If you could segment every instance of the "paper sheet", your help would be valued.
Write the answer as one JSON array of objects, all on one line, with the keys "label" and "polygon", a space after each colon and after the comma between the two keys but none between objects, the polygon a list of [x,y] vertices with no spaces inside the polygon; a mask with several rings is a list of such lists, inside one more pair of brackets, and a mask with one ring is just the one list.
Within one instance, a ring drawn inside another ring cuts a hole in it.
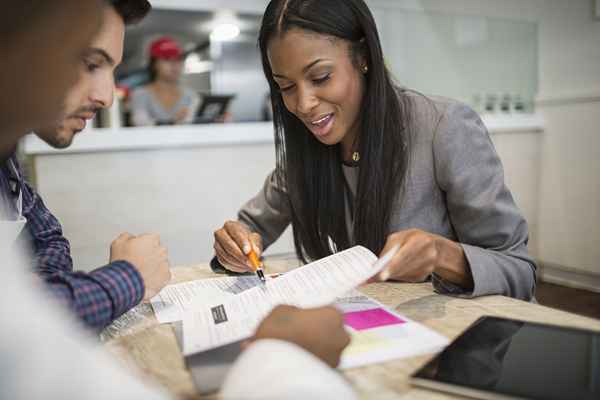
[{"label": "paper sheet", "polygon": [[371,298],[355,290],[336,300],[335,306],[343,312],[346,326],[351,336],[351,343],[342,354],[340,365],[342,369],[351,368],[400,358],[404,358],[438,351],[448,344],[448,339],[432,330],[397,313]]},{"label": "paper sheet", "polygon": [[[393,311],[371,298],[356,290],[351,290],[333,301],[334,305],[343,313],[346,327],[351,335],[352,341],[342,354],[340,368],[350,368],[393,359],[413,356],[437,351],[448,343],[447,339],[423,326]],[[205,308],[210,305],[218,305],[253,287],[261,284],[255,276],[241,276],[239,277],[225,277],[199,280],[167,286],[152,301],[152,306],[159,321],[170,322],[181,320],[185,314]]]},{"label": "paper sheet", "polygon": [[186,313],[195,310],[201,309],[204,307],[221,302],[257,285],[261,284],[259,280],[256,276],[240,276],[198,280],[166,286],[156,296],[151,299],[151,304],[159,323],[168,323],[182,320]]},{"label": "paper sheet", "polygon": [[189,355],[238,341],[251,336],[261,321],[277,304],[288,304],[304,308],[315,307],[333,303],[335,299],[347,293],[373,276],[384,268],[395,253],[397,248],[392,250],[378,260],[374,254],[364,247],[357,246],[317,261],[292,271],[263,285],[257,286],[229,299],[184,317],[183,324],[184,354]]}]

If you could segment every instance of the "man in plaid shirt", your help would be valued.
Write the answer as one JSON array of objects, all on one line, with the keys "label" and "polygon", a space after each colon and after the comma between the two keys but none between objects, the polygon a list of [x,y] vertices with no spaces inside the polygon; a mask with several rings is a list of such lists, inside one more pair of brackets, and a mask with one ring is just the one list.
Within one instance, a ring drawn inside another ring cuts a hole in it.
[{"label": "man in plaid shirt", "polygon": [[[0,169],[0,197],[5,209],[14,208],[20,193],[22,197],[22,214],[27,220],[25,230],[30,237],[35,258],[36,272],[44,279],[50,290],[64,303],[74,310],[85,324],[95,329],[102,328],[144,299],[154,296],[170,279],[167,251],[160,243],[159,235],[147,235],[135,236],[125,233],[121,235],[111,244],[110,263],[89,273],[74,272],[69,243],[64,236],[59,222],[46,207],[41,198],[24,179],[15,156],[11,155]],[[35,133],[53,147],[64,148],[71,144],[74,135],[85,128],[87,120],[92,119],[99,109],[110,107],[113,100],[114,81],[113,74],[122,57],[125,25],[138,21],[151,9],[147,0],[107,0],[113,7],[106,7],[103,24],[89,48],[81,57],[81,77],[69,93],[64,106],[66,118],[57,126],[39,130]]]}]

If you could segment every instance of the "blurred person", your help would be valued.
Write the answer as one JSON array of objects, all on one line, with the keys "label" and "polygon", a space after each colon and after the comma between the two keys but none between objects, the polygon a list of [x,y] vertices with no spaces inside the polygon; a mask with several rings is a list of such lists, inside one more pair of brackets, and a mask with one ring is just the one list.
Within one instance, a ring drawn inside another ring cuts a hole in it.
[{"label": "blurred person", "polygon": [[527,300],[534,297],[536,264],[527,250],[528,227],[504,181],[502,165],[483,122],[471,108],[451,99],[426,96],[399,86],[394,82],[386,64],[375,20],[364,0],[271,0],[262,19],[259,42],[264,74],[271,88],[276,148],[276,166],[257,195],[240,209],[237,221],[229,221],[215,232],[215,254],[220,263],[231,271],[246,272],[252,269],[247,256],[252,248],[258,253],[275,241],[288,226],[292,224],[297,257],[306,261],[318,259],[355,245],[362,245],[376,254],[383,254],[399,244],[400,248],[387,266],[374,280],[382,281],[421,282],[431,279],[436,292],[449,295],[472,297],[496,294]]},{"label": "blurred person", "polygon": [[181,85],[180,82],[183,70],[183,52],[178,43],[171,38],[164,36],[152,42],[149,50],[150,58],[149,67],[150,83],[133,91],[130,103],[133,125],[138,126],[185,124],[193,123],[199,106],[200,99],[198,94],[192,90]]},{"label": "blurred person", "polygon": [[[111,243],[109,263],[88,273],[74,271],[69,242],[63,235],[61,224],[45,206],[41,197],[25,180],[15,155],[13,154],[4,162],[0,172],[0,189],[4,198],[11,197],[17,188],[18,210],[26,220],[26,240],[30,240],[33,249],[35,270],[45,281],[50,291],[73,310],[87,326],[96,329],[102,328],[143,300],[147,300],[154,296],[170,279],[167,249],[161,245],[159,236],[154,234],[134,236],[125,232]],[[58,123],[54,122],[47,128],[35,129],[35,134],[52,146],[58,148],[68,147],[77,133],[84,129],[88,120],[92,119],[99,109],[110,107],[113,101],[114,81],[113,72],[122,59],[125,25],[141,20],[151,8],[147,0],[110,0],[110,6],[103,9],[103,22],[99,30],[80,57],[80,71],[72,73],[80,79],[69,91],[63,104],[63,112],[67,115]]]},{"label": "blurred person", "polygon": [[[26,268],[10,251],[18,228],[9,233],[3,229],[0,233],[0,256],[4,260],[5,288],[0,293],[0,362],[2,372],[0,379],[1,397],[16,399],[44,398],[121,399],[155,399],[167,397],[165,393],[147,383],[142,383],[114,365],[97,343],[74,323],[73,316],[45,298],[39,282],[26,273]],[[8,3],[0,16],[3,36],[9,45],[5,53],[5,61],[0,67],[0,82],[5,89],[22,89],[19,93],[0,103],[0,154],[9,156],[13,153],[16,140],[35,127],[50,125],[65,113],[60,106],[78,79],[85,79],[79,72],[102,19],[116,2],[98,1],[55,0],[51,2],[36,0],[15,0]],[[338,364],[341,352],[350,340],[344,329],[341,315],[332,307],[309,310],[299,310],[285,305],[275,309],[263,322],[229,375],[223,390],[224,398],[355,398],[347,384],[330,368]],[[275,368],[279,376],[284,369],[287,376],[273,380]],[[41,50],[36,53],[23,52],[24,48]],[[4,219],[0,225],[11,225],[14,221]],[[250,370],[258,375],[250,379],[246,373]],[[72,29],[78,35],[70,35]]]}]

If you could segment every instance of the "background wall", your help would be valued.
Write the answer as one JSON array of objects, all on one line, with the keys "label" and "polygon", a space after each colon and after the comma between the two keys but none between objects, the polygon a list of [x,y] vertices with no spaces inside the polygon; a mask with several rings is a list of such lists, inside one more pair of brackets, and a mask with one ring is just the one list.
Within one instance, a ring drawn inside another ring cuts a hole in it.
[{"label": "background wall", "polygon": [[539,95],[538,108],[546,121],[546,130],[542,146],[539,218],[540,259],[546,262],[545,280],[600,290],[600,40],[600,20],[594,18],[593,0],[546,0],[540,14],[540,32]]},{"label": "background wall", "polygon": [[538,209],[540,200],[539,193],[540,167],[541,151],[540,146],[544,133],[539,131],[521,131],[491,134],[492,140],[502,161],[505,174],[505,181],[511,192],[516,203],[527,221],[529,229],[529,242],[528,247],[530,254],[534,257],[539,258],[540,241]]},{"label": "background wall", "polygon": [[[147,232],[159,232],[163,242],[168,248],[172,265],[195,264],[209,261],[213,254],[213,232],[230,219],[236,219],[237,209],[261,189],[267,174],[273,169],[275,162],[273,144],[211,146],[157,150],[51,155],[37,157],[35,165],[39,191],[44,195],[45,202],[63,224],[66,237],[70,239],[76,269],[90,270],[105,264],[108,259],[110,242],[125,230],[135,235]],[[293,242],[289,233],[270,249],[271,253],[293,251]],[[74,181],[83,183],[74,188]]]},{"label": "background wall", "polygon": [[221,48],[222,56],[215,64],[215,68],[211,74],[213,93],[236,94],[228,110],[232,114],[232,122],[255,121],[263,121],[263,110],[266,103],[266,97],[269,92],[269,87],[263,72],[260,57],[255,40],[249,40],[230,43],[213,43],[212,46]]},{"label": "background wall", "polygon": [[464,101],[482,112],[485,100],[495,98],[495,104],[506,97],[510,103],[518,98],[530,113],[533,108],[533,100],[537,92],[537,26],[535,22],[494,17],[470,15],[457,10],[451,14],[445,12],[431,11],[423,12],[392,7],[378,14],[378,22],[386,61],[398,82],[427,94],[442,95]]}]

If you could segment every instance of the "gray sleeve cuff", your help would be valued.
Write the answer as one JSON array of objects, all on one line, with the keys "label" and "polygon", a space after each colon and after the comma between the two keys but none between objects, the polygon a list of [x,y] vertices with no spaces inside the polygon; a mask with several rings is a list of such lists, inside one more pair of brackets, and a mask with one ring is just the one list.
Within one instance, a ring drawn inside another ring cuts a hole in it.
[{"label": "gray sleeve cuff", "polygon": [[502,275],[497,272],[493,271],[493,268],[484,268],[483,266],[489,263],[489,255],[485,254],[486,250],[478,247],[461,243],[469,267],[471,272],[474,286],[473,289],[466,289],[458,285],[444,279],[435,274],[432,275],[432,283],[437,293],[466,298],[472,298],[487,295],[498,294],[503,291],[499,289],[498,285],[503,279]]},{"label": "gray sleeve cuff", "polygon": [[437,293],[451,296],[465,298],[469,298],[473,297],[472,291],[461,287],[451,282],[446,280],[439,276],[434,273],[431,275],[432,283],[434,289]]},{"label": "gray sleeve cuff", "polygon": [[259,233],[262,237],[264,250],[277,240],[291,222],[291,212],[289,207],[287,194],[284,188],[280,187],[275,176],[274,170],[266,179],[262,189],[255,197],[250,200],[242,207],[238,213],[238,220],[250,227],[252,231]]},{"label": "gray sleeve cuff", "polygon": [[[461,243],[463,249],[473,277],[473,290],[465,289],[434,274],[432,278],[433,287],[438,293],[468,298],[498,294],[507,296],[512,293],[514,297],[530,300],[532,291],[528,286],[530,282],[519,271],[519,266],[524,269],[523,260],[519,263],[505,255],[497,254],[493,251],[470,245]],[[514,265],[503,265],[508,264],[510,260]],[[504,262],[500,259],[505,258]]]}]

